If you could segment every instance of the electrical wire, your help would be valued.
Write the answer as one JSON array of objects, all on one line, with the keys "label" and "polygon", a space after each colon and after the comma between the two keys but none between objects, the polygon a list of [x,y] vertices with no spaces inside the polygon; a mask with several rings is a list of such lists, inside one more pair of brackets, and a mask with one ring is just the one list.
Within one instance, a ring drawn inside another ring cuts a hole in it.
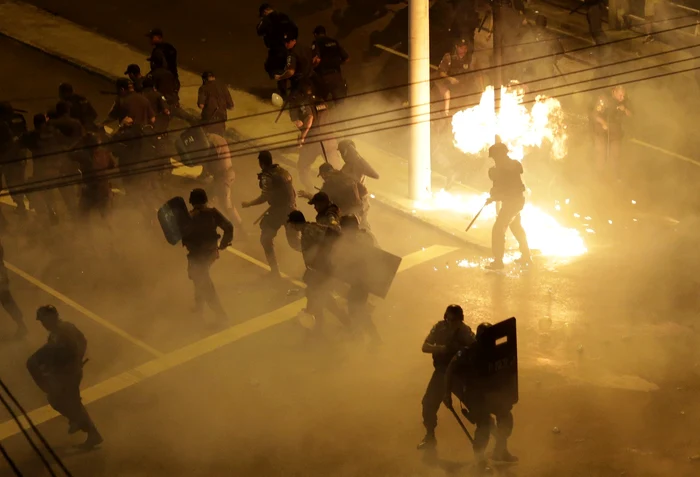
[{"label": "electrical wire", "polygon": [[[446,119],[442,116],[410,123],[389,126],[358,132],[352,131],[365,129],[375,126],[384,125],[388,122],[394,122],[421,116],[421,114],[397,119],[352,127],[337,131],[317,134],[311,137],[320,139],[307,142],[306,145],[317,143],[324,141],[343,139],[401,128],[412,124],[436,121]],[[64,181],[66,177],[28,182],[23,187],[15,188],[12,193],[6,191],[0,192],[0,196],[24,194],[85,183],[85,179],[78,174],[73,174],[74,179]],[[605,89],[615,86],[626,85],[685,73],[700,70],[700,66],[682,70],[663,73],[646,77],[619,82],[613,85],[603,85],[581,90],[562,93],[557,97],[563,97]],[[162,163],[139,168],[131,167],[125,170],[100,175],[95,179],[104,180],[160,171],[172,168],[171,166],[163,167]],[[288,149],[294,145],[287,139],[265,145],[264,150],[275,151]],[[231,158],[247,156],[260,151],[263,147],[254,145],[249,148],[231,151]],[[202,156],[192,161],[194,165],[218,160],[218,155],[209,153]],[[659,67],[659,65],[654,65],[618,74],[611,75],[592,80],[596,81]],[[676,61],[668,64],[687,62],[698,58],[689,58]],[[325,137],[339,132],[351,132],[346,135]],[[541,90],[558,89],[564,88],[567,86],[557,86]],[[524,104],[535,103],[536,99],[522,102]],[[141,165],[155,160],[151,159],[136,164]],[[195,152],[205,152],[211,150],[207,148]],[[581,82],[592,82],[590,79]],[[429,113],[430,117],[437,113]]]},{"label": "electrical wire", "polygon": [[[452,75],[454,76],[471,75],[524,63],[545,59],[550,59],[554,56],[560,56],[561,54],[555,55],[544,55],[517,60],[500,65],[495,65]],[[424,81],[404,83],[349,95],[343,99],[346,101],[358,97],[385,92],[427,82],[437,81],[444,78],[433,78]],[[562,54],[566,54],[604,47],[615,44],[626,42],[632,40],[647,37],[646,33],[640,35],[613,40],[601,45],[589,45],[572,49]],[[281,112],[277,109],[268,110],[223,120],[215,121],[205,124],[210,125],[223,124],[273,114]],[[159,136],[161,133],[152,132],[140,137],[130,138],[117,141],[107,141],[101,145],[106,146],[118,143],[125,143],[130,141]],[[654,35],[658,34],[665,33],[695,26],[695,22],[687,25],[678,26],[655,32]],[[172,129],[167,132],[171,133],[183,132],[193,127],[190,126]],[[70,152],[94,148],[96,146],[81,146],[70,149]],[[44,155],[38,155],[37,158],[53,155],[56,153],[48,153]],[[700,46],[699,44],[685,48],[684,49]]]},{"label": "electrical wire", "polygon": [[[569,73],[561,73],[554,75],[530,80],[522,84],[528,85],[534,83],[545,81],[588,72],[629,63],[696,48],[699,44],[690,46],[685,46],[663,52],[659,52],[641,57],[630,58],[613,63],[588,67]],[[411,109],[417,107],[408,105],[380,112],[343,119],[323,125],[326,127],[352,122]],[[63,155],[88,149],[97,146],[77,146],[58,152],[52,152],[33,156],[32,160]],[[140,140],[147,139],[153,135],[146,134],[133,138],[126,138],[122,140],[111,140],[103,142],[101,146],[105,147],[114,144],[124,144],[132,140]],[[229,145],[261,140],[277,136],[291,134],[287,131],[256,138],[243,139]],[[484,91],[474,91],[474,92],[458,95],[451,98],[454,100],[471,96],[480,96]],[[566,87],[584,82],[590,82],[611,77],[610,75],[606,77],[595,78],[590,80],[576,82],[554,88],[555,89]],[[26,159],[21,157],[16,159],[5,161],[5,164],[24,161]],[[439,99],[428,102],[429,105],[441,103],[443,99]],[[674,62],[667,62],[653,67],[665,67]],[[167,159],[163,157],[151,159],[152,160]],[[539,89],[538,93],[547,91]],[[630,72],[623,72],[618,74],[627,74]],[[174,133],[178,129],[169,131]]]},{"label": "electrical wire", "polygon": [[65,465],[60,457],[56,453],[40,431],[38,429],[33,422],[29,415],[1,378],[0,379],[0,387],[9,397],[14,404],[21,412],[28,423],[31,429],[39,439],[45,448],[56,462],[61,469],[68,477],[72,477],[72,475]]},{"label": "electrical wire", "polygon": [[20,429],[25,438],[28,442],[34,451],[39,457],[41,461],[49,473],[51,477],[56,477],[56,474],[49,463],[46,458],[34,442],[30,435],[29,435],[21,424],[16,414],[4,397],[0,394],[0,401],[10,414],[17,425]]},{"label": "electrical wire", "polygon": [[11,458],[2,444],[0,442],[0,452],[3,456],[12,470],[16,477],[23,477],[21,472],[20,470]]}]

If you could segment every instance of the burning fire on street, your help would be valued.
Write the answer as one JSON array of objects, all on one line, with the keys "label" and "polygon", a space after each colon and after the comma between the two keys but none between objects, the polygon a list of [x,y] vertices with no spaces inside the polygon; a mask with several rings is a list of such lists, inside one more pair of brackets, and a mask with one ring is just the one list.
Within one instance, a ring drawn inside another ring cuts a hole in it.
[{"label": "burning fire on street", "polygon": [[[523,90],[516,88],[501,88],[500,109],[496,112],[494,88],[489,86],[482,95],[480,104],[456,113],[452,120],[454,143],[457,148],[466,154],[479,154],[487,151],[497,135],[508,146],[511,158],[522,161],[527,151],[547,145],[552,159],[563,159],[567,153],[567,135],[560,102],[556,99],[538,96],[529,110],[523,103]],[[544,256],[565,258],[579,256],[587,252],[586,244],[578,230],[561,226],[554,217],[538,207],[527,203],[521,215],[522,223],[527,233],[530,247]],[[446,211],[465,216],[465,225],[479,212],[489,194],[454,194],[441,190],[428,199],[418,202],[415,206],[421,210]],[[494,204],[485,207],[475,224],[477,228],[489,228],[498,213]]]}]

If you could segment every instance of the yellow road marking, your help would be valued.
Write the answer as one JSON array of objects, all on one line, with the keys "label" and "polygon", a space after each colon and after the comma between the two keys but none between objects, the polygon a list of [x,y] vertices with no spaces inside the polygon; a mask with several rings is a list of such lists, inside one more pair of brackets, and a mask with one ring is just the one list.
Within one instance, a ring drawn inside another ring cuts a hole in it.
[{"label": "yellow road marking", "polygon": [[118,335],[147,352],[153,356],[159,357],[163,356],[163,354],[142,341],[132,336],[125,331],[99,316],[46,284],[42,282],[26,272],[7,262],[4,262],[7,268],[24,279],[77,311],[90,319]]},{"label": "yellow road marking", "polygon": [[[234,326],[177,350],[156,358],[132,369],[87,388],[81,391],[83,403],[88,404],[135,385],[144,380],[205,355],[217,349],[292,319],[305,307],[305,299],[301,299],[275,310]],[[432,246],[408,255],[403,258],[399,271],[405,271],[420,264],[457,250],[456,247]],[[35,426],[59,416],[49,405],[30,411],[29,415]],[[20,432],[15,422],[11,420],[0,424],[0,442]],[[28,427],[27,420],[23,417],[19,419],[24,428]]]},{"label": "yellow road marking", "polygon": [[[271,270],[269,265],[239,250],[229,246],[226,251],[247,261],[252,264],[269,271]],[[305,289],[306,285],[302,282],[292,278],[288,274],[281,273],[280,275],[284,278],[289,280],[294,284]]]}]

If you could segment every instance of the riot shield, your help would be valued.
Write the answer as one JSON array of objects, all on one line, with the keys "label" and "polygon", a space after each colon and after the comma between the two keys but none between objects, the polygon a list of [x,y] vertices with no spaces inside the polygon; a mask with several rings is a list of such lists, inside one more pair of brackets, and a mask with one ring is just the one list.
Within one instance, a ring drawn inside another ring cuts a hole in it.
[{"label": "riot shield", "polygon": [[483,331],[483,335],[479,337],[479,355],[477,361],[477,372],[482,380],[487,402],[497,403],[502,406],[514,406],[519,400],[518,389],[517,333],[515,316],[489,327]]},{"label": "riot shield", "polygon": [[379,248],[369,243],[352,242],[341,238],[334,244],[331,259],[334,277],[352,286],[359,285],[371,294],[384,299],[387,295],[395,277],[402,259]]},{"label": "riot shield", "polygon": [[190,215],[185,202],[183,198],[178,196],[171,199],[162,206],[158,211],[158,219],[166,239],[172,245],[177,244],[182,238],[183,231],[190,220]]},{"label": "riot shield", "polygon": [[191,167],[195,165],[215,159],[213,151],[210,150],[211,146],[202,127],[197,126],[186,130],[176,139],[175,144],[178,154],[182,163]]}]

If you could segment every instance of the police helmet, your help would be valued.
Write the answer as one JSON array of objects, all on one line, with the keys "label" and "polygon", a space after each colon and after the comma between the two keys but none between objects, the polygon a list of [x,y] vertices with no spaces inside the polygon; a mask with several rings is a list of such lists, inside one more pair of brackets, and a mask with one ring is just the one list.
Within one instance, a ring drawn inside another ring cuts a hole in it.
[{"label": "police helmet", "polygon": [[59,314],[57,309],[52,305],[45,305],[38,308],[36,313],[36,317],[38,321],[51,320],[55,320],[59,318]]},{"label": "police helmet", "polygon": [[464,314],[463,310],[461,306],[454,304],[450,304],[446,309],[444,315],[444,319],[450,321],[455,319],[459,321],[464,321]]},{"label": "police helmet", "polygon": [[196,188],[191,191],[189,198],[189,203],[194,206],[199,205],[203,205],[208,202],[208,198],[205,190],[201,188]]},{"label": "police helmet", "polygon": [[273,160],[271,152],[267,150],[262,150],[264,151],[260,151],[258,155],[258,159],[261,165],[265,166],[269,166],[273,164]]},{"label": "police helmet", "polygon": [[290,212],[288,216],[288,223],[295,224],[301,224],[306,223],[306,220],[304,215],[301,211],[297,210],[293,210],[295,211]]},{"label": "police helmet", "polygon": [[489,149],[489,157],[494,158],[498,158],[507,157],[509,152],[508,147],[504,144],[499,142],[493,145]]},{"label": "police helmet", "polygon": [[482,336],[484,332],[492,326],[492,324],[487,322],[482,322],[484,323],[479,324],[476,331],[476,336],[477,340]]}]

